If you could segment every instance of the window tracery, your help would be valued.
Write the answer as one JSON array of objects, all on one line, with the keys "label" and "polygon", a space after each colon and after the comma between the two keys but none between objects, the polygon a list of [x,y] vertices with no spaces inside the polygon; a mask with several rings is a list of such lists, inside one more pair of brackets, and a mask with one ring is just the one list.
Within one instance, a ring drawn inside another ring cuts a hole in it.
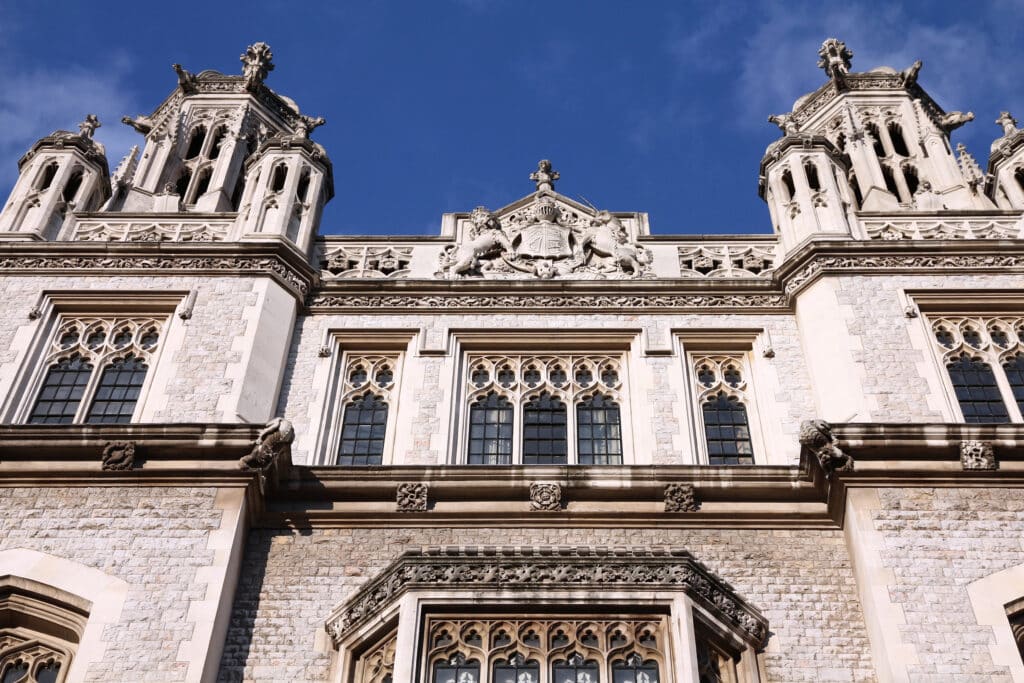
[{"label": "window tracery", "polygon": [[933,340],[965,423],[990,423],[1021,422],[1024,411],[1024,319],[1011,316],[985,317],[956,317],[937,318],[932,324]]},{"label": "window tracery", "polygon": [[84,629],[87,617],[84,601],[40,583],[19,577],[5,576],[0,584],[0,683],[60,683],[64,681]]},{"label": "window tracery", "polygon": [[343,387],[341,428],[336,462],[340,465],[382,465],[389,424],[389,415],[396,378],[397,355],[351,355],[347,357],[342,381]]},{"label": "window tracery", "polygon": [[714,355],[699,355],[691,358],[701,424],[703,428],[708,462],[713,465],[739,465],[754,464],[754,456],[750,420],[747,407],[749,403],[746,366],[743,354],[718,354]]},{"label": "window tracery", "polygon": [[110,423],[129,423],[135,412],[152,358],[158,347],[163,331],[163,320],[150,317],[133,318],[85,318],[65,319],[60,321],[43,363],[45,370],[28,421],[33,424]]},{"label": "window tracery", "polygon": [[464,451],[468,464],[621,464],[623,460],[623,401],[624,381],[621,357],[606,355],[472,355],[467,358],[466,386],[468,427],[466,431]]},{"label": "window tracery", "polygon": [[426,663],[432,683],[660,683],[669,659],[667,640],[667,619],[662,616],[626,616],[614,619],[577,617],[563,618],[430,618],[426,628]]}]

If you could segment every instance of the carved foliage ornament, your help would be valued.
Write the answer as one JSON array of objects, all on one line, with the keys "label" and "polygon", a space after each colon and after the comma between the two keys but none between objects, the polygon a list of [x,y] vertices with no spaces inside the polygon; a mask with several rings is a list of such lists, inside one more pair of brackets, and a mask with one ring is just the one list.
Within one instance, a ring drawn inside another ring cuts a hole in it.
[{"label": "carved foliage ornament", "polygon": [[988,442],[972,440],[968,440],[960,442],[960,456],[961,464],[964,470],[994,470],[998,468],[998,465],[992,443]]},{"label": "carved foliage ornament", "polygon": [[396,495],[396,502],[398,510],[402,512],[419,512],[428,510],[428,488],[426,484],[420,483],[402,483],[398,485]]},{"label": "carved foliage ornament", "polygon": [[696,498],[694,487],[690,484],[674,483],[666,486],[664,491],[665,507],[665,512],[695,512],[699,510],[700,506]]},{"label": "carved foliage ornament", "polygon": [[131,470],[134,465],[136,453],[136,446],[135,442],[127,441],[116,441],[114,442],[108,442],[103,449],[102,458],[102,469],[112,471],[122,471]]},{"label": "carved foliage ornament", "polygon": [[530,486],[531,509],[538,511],[557,511],[561,510],[562,502],[562,494],[561,485],[554,483],[532,483]]},{"label": "carved foliage ornament", "polygon": [[716,616],[737,628],[740,635],[757,647],[762,647],[768,633],[766,619],[735,593],[731,586],[713,574],[686,551],[638,548],[608,554],[585,548],[524,548],[502,554],[493,548],[474,549],[438,548],[425,553],[409,552],[403,555],[344,603],[325,626],[336,645],[352,631],[410,590],[435,590],[441,588],[515,591],[558,590],[574,589],[591,590],[599,597],[600,592],[639,589],[681,590],[715,612]]}]

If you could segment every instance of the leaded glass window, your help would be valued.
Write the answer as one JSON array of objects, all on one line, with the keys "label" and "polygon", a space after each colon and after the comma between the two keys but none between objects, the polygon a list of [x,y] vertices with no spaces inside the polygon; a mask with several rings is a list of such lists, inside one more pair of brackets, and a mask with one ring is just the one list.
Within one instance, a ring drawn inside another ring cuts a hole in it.
[{"label": "leaded glass window", "polygon": [[147,373],[147,365],[139,358],[130,355],[124,358],[115,359],[103,369],[92,401],[86,423],[130,423]]},{"label": "leaded glass window", "polygon": [[621,464],[624,460],[625,426],[623,393],[624,385],[622,357],[602,355],[469,355],[467,359],[465,381],[467,404],[464,450],[468,464]]},{"label": "leaded glass window", "polygon": [[933,321],[932,329],[935,348],[942,360],[952,393],[965,423],[994,423],[1021,422],[1024,411],[1024,319],[1009,317],[976,318],[962,317],[947,317]]},{"label": "leaded glass window", "polygon": [[344,465],[381,465],[387,424],[388,406],[380,396],[370,391],[351,401],[345,406],[342,424],[341,437],[337,464]]},{"label": "leaded glass window", "polygon": [[152,318],[78,318],[60,320],[46,356],[44,373],[27,419],[30,424],[129,423],[136,412],[153,354],[157,351],[163,332],[163,321]]},{"label": "leaded glass window", "polygon": [[399,355],[367,355],[347,354],[343,365],[340,427],[337,439],[337,447],[334,462],[339,465],[356,466],[379,465],[383,464],[388,442],[392,395],[396,385]]},{"label": "leaded glass window", "polygon": [[741,354],[698,355],[692,358],[692,370],[696,386],[700,420],[704,435],[704,444],[708,463],[714,465],[751,465],[755,463],[754,448],[748,404],[745,355]]},{"label": "leaded glass window", "polygon": [[523,412],[523,464],[563,464],[567,462],[567,411],[564,403],[546,391],[526,402]]},{"label": "leaded glass window", "polygon": [[468,464],[511,464],[513,448],[513,406],[506,398],[494,392],[477,399],[470,407],[470,429],[468,451]]},{"label": "leaded glass window", "polygon": [[439,615],[427,618],[425,634],[426,660],[432,683],[459,683],[460,676],[469,675],[475,683],[660,683],[668,660],[667,616],[620,616],[613,619],[574,617],[505,618],[457,617]]},{"label": "leaded glass window", "polygon": [[576,407],[577,421],[577,450],[580,464],[622,464],[622,430],[620,409],[615,402],[600,393],[582,400]]}]

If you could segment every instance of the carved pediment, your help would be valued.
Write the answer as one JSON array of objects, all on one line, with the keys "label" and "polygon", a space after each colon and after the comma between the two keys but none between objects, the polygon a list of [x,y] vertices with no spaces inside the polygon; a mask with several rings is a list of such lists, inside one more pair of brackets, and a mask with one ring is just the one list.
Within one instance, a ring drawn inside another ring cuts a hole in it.
[{"label": "carved pediment", "polygon": [[643,277],[649,271],[650,255],[637,241],[639,220],[632,214],[616,214],[584,205],[554,191],[553,186],[559,175],[545,160],[531,177],[537,185],[537,191],[496,211],[480,207],[456,219],[455,244],[445,249],[441,256],[438,276],[453,279],[469,278],[506,279],[625,279]]}]

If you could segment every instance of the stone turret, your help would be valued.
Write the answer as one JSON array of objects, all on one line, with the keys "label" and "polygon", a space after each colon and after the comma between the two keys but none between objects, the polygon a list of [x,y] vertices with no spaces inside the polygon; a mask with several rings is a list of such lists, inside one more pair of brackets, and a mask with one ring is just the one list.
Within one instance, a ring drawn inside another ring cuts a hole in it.
[{"label": "stone turret", "polygon": [[98,210],[111,195],[108,164],[103,146],[92,137],[101,122],[91,113],[79,126],[80,132],[59,130],[37,141],[19,161],[19,177],[7,202],[0,213],[0,239],[31,240],[55,240],[65,220],[73,212]]},{"label": "stone turret", "polygon": [[[842,41],[832,38],[825,41],[819,51],[819,64],[829,79],[820,89],[798,99],[789,113],[770,117],[788,137],[801,136],[807,141],[822,137],[831,143],[836,186],[852,211],[930,211],[942,209],[991,209],[994,205],[981,189],[969,161],[961,153],[961,161],[954,155],[949,140],[950,132],[974,119],[972,112],[945,112],[916,82],[922,65],[919,60],[901,72],[885,65],[866,72],[851,72],[853,54]],[[775,181],[771,170],[792,145],[780,141],[770,146],[762,165],[762,194],[768,201],[777,229],[783,233],[784,243],[795,243],[813,233],[839,233],[846,230],[838,215],[829,214],[823,224],[811,225],[800,197],[786,199],[781,176]],[[789,162],[793,188],[800,194],[799,175]],[[799,208],[802,213],[783,221],[784,209],[795,200],[788,213]]]},{"label": "stone turret", "polygon": [[[236,235],[239,239],[263,239],[272,236],[287,240],[304,252],[308,251],[318,213],[334,191],[330,183],[330,163],[323,148],[309,140],[310,133],[325,120],[303,115],[293,101],[272,91],[263,82],[274,68],[271,49],[264,43],[254,43],[241,55],[242,75],[227,75],[210,70],[194,74],[175,63],[178,85],[174,92],[149,116],[125,117],[121,120],[145,136],[145,146],[138,161],[127,159],[119,168],[117,194],[108,205],[109,210],[133,213],[238,213]],[[292,198],[301,189],[301,200],[286,200],[277,185],[283,180]],[[269,184],[264,189],[254,186],[258,179]],[[268,192],[273,195],[271,203],[266,203]],[[274,168],[285,169],[275,175]]]},{"label": "stone turret", "polygon": [[988,166],[989,190],[990,196],[1001,209],[1024,209],[1024,130],[1017,128],[1017,120],[1007,111],[1003,111],[995,122],[1003,128],[1003,135],[992,143]]}]

